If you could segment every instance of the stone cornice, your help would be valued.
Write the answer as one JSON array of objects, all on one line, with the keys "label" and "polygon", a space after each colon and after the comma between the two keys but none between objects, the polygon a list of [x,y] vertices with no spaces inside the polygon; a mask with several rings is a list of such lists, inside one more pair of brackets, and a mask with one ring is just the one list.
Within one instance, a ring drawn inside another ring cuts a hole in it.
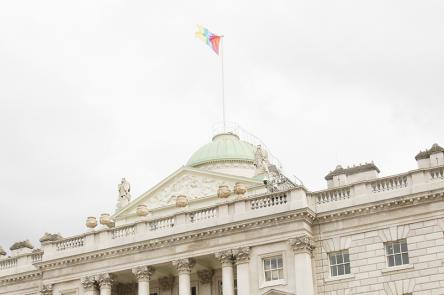
[{"label": "stone cornice", "polygon": [[24,281],[37,280],[42,278],[42,272],[40,271],[32,271],[34,272],[22,273],[16,275],[12,275],[5,277],[0,278],[0,286],[7,285],[7,284],[20,283]]},{"label": "stone cornice", "polygon": [[405,196],[378,201],[370,203],[365,203],[361,205],[334,210],[317,214],[315,220],[319,223],[327,223],[336,220],[346,219],[380,212],[418,205],[417,204],[434,202],[438,200],[444,200],[444,192],[428,192],[415,195]]},{"label": "stone cornice", "polygon": [[139,242],[119,247],[106,249],[74,256],[39,262],[34,264],[41,270],[44,271],[52,269],[62,268],[68,266],[102,260],[143,251],[149,251],[168,246],[178,245],[191,242],[225,236],[238,232],[260,228],[275,226],[279,224],[284,224],[300,220],[311,224],[314,220],[315,216],[314,212],[307,208],[298,210],[294,210],[272,215],[260,217],[253,220],[238,222],[210,228],[206,228],[199,230],[156,239]]}]

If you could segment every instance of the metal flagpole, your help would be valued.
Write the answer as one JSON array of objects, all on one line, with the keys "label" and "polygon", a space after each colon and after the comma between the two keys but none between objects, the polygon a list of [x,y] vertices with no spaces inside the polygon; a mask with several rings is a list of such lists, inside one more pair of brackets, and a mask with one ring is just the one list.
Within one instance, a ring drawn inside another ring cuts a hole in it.
[{"label": "metal flagpole", "polygon": [[224,87],[224,71],[223,52],[223,35],[221,35],[220,53],[221,57],[221,73],[222,99],[223,120],[223,132],[226,132],[226,121],[225,106]]}]

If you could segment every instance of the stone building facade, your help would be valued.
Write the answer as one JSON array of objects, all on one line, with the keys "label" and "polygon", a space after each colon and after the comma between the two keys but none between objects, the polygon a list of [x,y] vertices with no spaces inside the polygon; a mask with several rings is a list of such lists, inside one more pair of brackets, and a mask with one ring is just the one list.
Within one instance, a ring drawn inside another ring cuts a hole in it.
[{"label": "stone building facade", "polygon": [[311,191],[285,177],[264,147],[244,141],[231,132],[215,135],[212,141],[193,154],[189,162],[142,195],[132,201],[129,184],[124,178],[119,186],[117,209],[115,213],[86,219],[87,231],[76,236],[64,237],[57,234],[44,234],[39,248],[35,248],[27,241],[15,243],[8,253],[0,248],[0,294],[85,295],[238,295],[255,294],[282,295],[329,295],[362,294],[387,295],[421,295],[444,294],[444,149],[437,145],[416,155],[417,168],[401,174],[385,177],[378,177],[379,169],[372,163],[344,168],[339,166],[326,176],[327,190]]}]

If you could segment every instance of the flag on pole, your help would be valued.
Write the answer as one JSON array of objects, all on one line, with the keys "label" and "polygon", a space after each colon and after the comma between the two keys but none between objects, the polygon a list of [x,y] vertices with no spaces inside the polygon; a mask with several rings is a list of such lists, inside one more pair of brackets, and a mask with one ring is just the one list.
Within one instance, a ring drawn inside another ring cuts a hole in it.
[{"label": "flag on pole", "polygon": [[198,26],[198,31],[195,33],[197,37],[203,41],[209,46],[210,46],[215,53],[219,55],[219,48],[220,40],[223,36],[219,36],[212,33],[207,29],[199,25]]}]

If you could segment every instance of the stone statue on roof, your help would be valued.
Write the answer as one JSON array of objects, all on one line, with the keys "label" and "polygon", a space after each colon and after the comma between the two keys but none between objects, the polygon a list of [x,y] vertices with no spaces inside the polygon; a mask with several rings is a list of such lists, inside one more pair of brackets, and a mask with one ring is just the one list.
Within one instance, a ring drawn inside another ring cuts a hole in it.
[{"label": "stone statue on roof", "polygon": [[258,175],[266,173],[267,175],[269,174],[269,170],[268,168],[269,164],[268,155],[267,151],[260,146],[262,145],[257,145],[255,153],[255,157],[254,164],[256,168],[256,173],[254,174]]},{"label": "stone statue on roof", "polygon": [[122,178],[121,182],[118,186],[118,194],[119,196],[118,201],[117,208],[120,209],[124,207],[131,201],[130,188],[130,183],[124,178]]}]

